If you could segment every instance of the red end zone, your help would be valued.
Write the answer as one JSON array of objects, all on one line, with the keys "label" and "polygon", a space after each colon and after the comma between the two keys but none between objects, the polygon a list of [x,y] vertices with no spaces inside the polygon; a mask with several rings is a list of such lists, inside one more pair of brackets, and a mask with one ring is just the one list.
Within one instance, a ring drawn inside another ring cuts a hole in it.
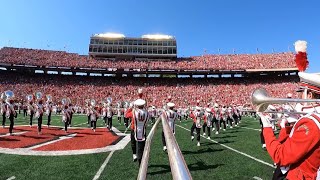
[{"label": "red end zone", "polygon": [[54,127],[46,128],[45,126],[42,130],[42,135],[38,135],[37,128],[36,126],[31,128],[27,126],[20,126],[14,128],[14,135],[12,136],[8,135],[8,128],[3,129],[2,127],[0,130],[0,153],[8,153],[13,152],[13,154],[20,154],[15,152],[11,150],[14,150],[24,152],[23,155],[26,152],[32,151],[31,155],[32,154],[37,155],[37,152],[42,152],[39,154],[44,155],[48,152],[51,152],[51,154],[60,154],[54,152],[64,152],[63,155],[67,155],[73,152],[77,154],[82,154],[81,151],[85,154],[92,152],[92,153],[109,151],[110,146],[117,146],[118,142],[125,138],[124,134],[120,135],[117,134],[104,128],[97,128],[95,132],[88,128],[76,128],[68,129],[68,133],[65,133],[62,128]]}]

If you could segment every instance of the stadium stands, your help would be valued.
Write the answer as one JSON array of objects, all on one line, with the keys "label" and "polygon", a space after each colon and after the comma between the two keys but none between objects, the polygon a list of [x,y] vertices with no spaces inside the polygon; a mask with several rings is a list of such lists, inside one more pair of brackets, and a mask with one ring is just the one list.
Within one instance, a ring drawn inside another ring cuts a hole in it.
[{"label": "stadium stands", "polygon": [[23,76],[16,73],[6,73],[0,73],[0,92],[7,90],[13,90],[18,100],[25,100],[26,95],[39,91],[45,94],[50,94],[54,97],[56,102],[61,100],[64,97],[70,97],[76,104],[83,105],[85,99],[90,98],[94,98],[99,102],[110,95],[116,102],[126,100],[132,100],[136,98],[137,88],[143,88],[149,103],[158,107],[163,105],[165,100],[168,95],[172,95],[172,100],[179,106],[195,105],[198,98],[201,102],[201,106],[205,106],[207,102],[217,101],[221,104],[227,105],[232,103],[239,104],[251,104],[250,96],[254,89],[261,87],[265,87],[272,97],[285,97],[288,92],[293,93],[295,98],[297,96],[294,90],[297,86],[298,77],[277,77],[243,78],[223,79],[187,79],[165,78],[155,78],[151,80],[148,78],[118,78],[96,77],[66,76],[60,75],[30,75],[24,74]]},{"label": "stadium stands", "polygon": [[295,68],[294,59],[294,54],[290,52],[267,54],[243,54],[221,55],[211,55],[195,56],[188,58],[179,58],[173,61],[162,61],[158,60],[154,61],[132,61],[125,60],[121,61],[107,60],[97,60],[87,56],[80,55],[73,53],[68,53],[64,51],[56,51],[20,48],[5,47],[0,50],[0,63],[5,63],[22,65],[26,65],[63,67],[102,68],[109,68],[126,69],[130,68],[139,69],[163,69],[186,70],[233,70],[256,69],[292,68]]}]

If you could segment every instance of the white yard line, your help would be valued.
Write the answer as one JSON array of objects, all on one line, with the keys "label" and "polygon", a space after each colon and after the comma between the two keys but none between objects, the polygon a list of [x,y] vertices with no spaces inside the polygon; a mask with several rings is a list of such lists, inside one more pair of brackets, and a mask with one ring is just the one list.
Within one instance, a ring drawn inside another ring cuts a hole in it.
[{"label": "white yard line", "polygon": [[252,178],[258,180],[264,180],[262,178],[255,176]]},{"label": "white yard line", "polygon": [[34,149],[47,145],[55,143],[59,141],[72,138],[76,136],[77,135],[75,132],[74,134],[70,134],[65,136],[58,137],[60,138],[49,142],[48,142],[40,144],[27,148],[24,148],[28,150]]},{"label": "white yard line", "polygon": [[[245,153],[235,149],[223,144],[219,143],[218,142],[211,139],[208,139],[204,137],[206,136],[201,135],[202,137],[206,139],[222,146],[228,149],[240,154],[245,156],[256,161],[271,167],[274,168],[274,166],[273,165],[262,160],[256,158]],[[177,126],[185,130],[190,132],[190,130],[182,126],[176,124],[176,126]]]},{"label": "white yard line", "polygon": [[100,178],[101,174],[104,170],[106,166],[111,158],[112,154],[113,156],[114,151],[111,151],[110,153],[105,160],[95,175],[93,179],[94,180],[96,180]]},{"label": "white yard line", "polygon": [[[14,135],[19,135],[29,132],[27,131],[23,131],[21,132],[11,133]],[[4,135],[0,135],[0,137],[3,137],[10,136],[10,133],[8,133]]]},{"label": "white yard line", "polygon": [[241,128],[253,130],[257,131],[261,131],[261,129],[257,129],[246,127],[239,127]]},{"label": "white yard line", "polygon": [[12,180],[16,178],[17,177],[13,176],[7,179],[8,180]]}]

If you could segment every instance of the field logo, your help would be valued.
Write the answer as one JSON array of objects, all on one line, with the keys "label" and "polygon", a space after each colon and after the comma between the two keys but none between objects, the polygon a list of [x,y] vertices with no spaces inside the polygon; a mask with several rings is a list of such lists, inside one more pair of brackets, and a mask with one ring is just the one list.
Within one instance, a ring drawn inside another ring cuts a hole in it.
[{"label": "field logo", "polygon": [[8,128],[0,128],[0,153],[10,154],[25,155],[53,156],[66,155],[71,155],[88,154],[105,152],[123,149],[127,145],[130,140],[130,136],[119,132],[118,130],[114,128],[114,132],[110,131],[105,128],[97,128],[95,132],[88,128],[69,128],[67,134],[62,127],[58,127],[42,128],[42,135],[38,135],[37,127],[21,126],[14,127],[13,135],[8,134]]}]

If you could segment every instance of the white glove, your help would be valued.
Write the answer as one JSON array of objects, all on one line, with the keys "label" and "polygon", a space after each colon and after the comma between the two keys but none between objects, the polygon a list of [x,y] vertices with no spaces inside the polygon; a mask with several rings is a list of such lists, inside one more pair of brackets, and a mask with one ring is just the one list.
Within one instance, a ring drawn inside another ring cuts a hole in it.
[{"label": "white glove", "polygon": [[283,128],[285,128],[287,121],[287,119],[285,118],[283,118],[280,123],[280,127]]},{"label": "white glove", "polygon": [[272,127],[272,125],[270,121],[271,119],[271,117],[266,114],[265,116],[263,113],[259,112],[257,112],[257,114],[261,119],[261,123],[262,121],[263,128],[270,127]]}]

